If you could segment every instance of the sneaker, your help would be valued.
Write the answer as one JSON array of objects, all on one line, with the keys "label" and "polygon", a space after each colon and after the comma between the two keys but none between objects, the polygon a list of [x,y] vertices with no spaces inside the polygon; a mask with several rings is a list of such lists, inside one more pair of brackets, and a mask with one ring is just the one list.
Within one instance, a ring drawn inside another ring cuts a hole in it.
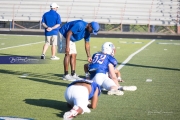
[{"label": "sneaker", "polygon": [[70,75],[68,74],[63,76],[63,80],[74,81],[75,81],[77,80]]},{"label": "sneaker", "polygon": [[66,112],[65,113],[63,116],[63,120],[72,120],[78,113],[79,106],[78,108],[78,106],[74,106],[70,111]]},{"label": "sneaker", "polygon": [[90,113],[91,111],[87,106],[84,110],[83,108],[83,112],[86,113]]},{"label": "sneaker", "polygon": [[75,74],[71,77],[77,80],[83,80],[85,79],[81,78],[76,74]]},{"label": "sneaker", "polygon": [[53,56],[49,59],[54,60],[59,60],[60,58],[56,56]]},{"label": "sneaker", "polygon": [[41,59],[45,59],[45,55],[43,53],[41,56]]},{"label": "sneaker", "polygon": [[63,116],[63,120],[72,120],[74,117],[70,111],[66,112],[65,113]]},{"label": "sneaker", "polygon": [[108,91],[107,94],[110,95],[123,95],[125,93],[123,91],[117,90],[111,89],[113,90]]},{"label": "sneaker", "polygon": [[137,87],[135,86],[123,86],[122,89],[124,91],[133,91],[137,90]]}]

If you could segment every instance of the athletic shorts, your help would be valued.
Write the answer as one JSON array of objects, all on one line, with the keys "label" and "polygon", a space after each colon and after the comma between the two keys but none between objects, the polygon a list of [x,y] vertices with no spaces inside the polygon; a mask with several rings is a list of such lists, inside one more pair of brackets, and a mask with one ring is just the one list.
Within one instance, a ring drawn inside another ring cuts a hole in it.
[{"label": "athletic shorts", "polygon": [[[64,38],[64,37],[59,31],[58,40],[58,53],[65,53],[66,43],[66,38]],[[69,54],[77,54],[76,46],[75,42],[70,41],[70,46],[69,44],[70,50]]]},{"label": "athletic shorts", "polygon": [[109,89],[113,86],[117,86],[113,80],[109,78],[107,74],[101,73],[97,73],[93,78],[92,80],[94,81],[99,85],[107,90],[111,90]]},{"label": "athletic shorts", "polygon": [[88,90],[85,86],[75,85],[71,85],[71,86],[67,88],[64,95],[67,102],[72,106],[76,105],[82,108],[84,112],[88,111],[86,110],[89,109],[87,106],[89,102],[88,99],[89,98],[89,94]]},{"label": "athletic shorts", "polygon": [[45,36],[45,43],[49,45],[57,45],[57,35],[54,35],[50,36]]}]

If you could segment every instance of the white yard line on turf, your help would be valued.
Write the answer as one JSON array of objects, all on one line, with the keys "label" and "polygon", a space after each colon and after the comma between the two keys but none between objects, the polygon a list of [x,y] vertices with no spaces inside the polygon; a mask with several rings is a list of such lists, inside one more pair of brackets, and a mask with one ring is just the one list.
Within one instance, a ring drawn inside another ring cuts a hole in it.
[{"label": "white yard line on turf", "polygon": [[130,55],[125,61],[122,62],[124,63],[120,63],[122,64],[118,66],[117,69],[119,70],[124,67],[125,64],[131,60],[133,56],[134,56],[143,50],[148,46],[156,40],[154,39],[147,44],[135,52]]},{"label": "white yard line on turf", "polygon": [[44,41],[40,42],[25,44],[16,46],[15,46],[3,48],[0,48],[0,50],[3,50],[13,48],[25,46],[36,44],[43,43]]}]

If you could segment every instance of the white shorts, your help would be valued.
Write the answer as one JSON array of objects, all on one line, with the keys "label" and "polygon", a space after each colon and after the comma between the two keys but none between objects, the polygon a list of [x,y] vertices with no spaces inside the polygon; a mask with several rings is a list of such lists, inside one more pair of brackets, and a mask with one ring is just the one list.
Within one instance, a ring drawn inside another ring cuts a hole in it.
[{"label": "white shorts", "polygon": [[87,88],[83,86],[77,85],[73,85],[69,87],[66,89],[66,90],[64,95],[66,100],[69,104],[73,106],[76,105],[82,108],[84,112],[88,110],[86,109],[90,109],[86,106],[89,104],[88,97],[89,99],[89,93]]},{"label": "white shorts", "polygon": [[111,90],[109,89],[113,86],[117,86],[113,80],[109,78],[107,74],[101,73],[97,73],[92,80],[94,81],[99,85],[107,90]]},{"label": "white shorts", "polygon": [[[59,31],[58,38],[58,53],[65,53],[66,43],[66,38],[64,38],[64,37]],[[76,46],[75,42],[70,41],[70,45],[69,46],[70,50],[69,54],[77,54]]]}]

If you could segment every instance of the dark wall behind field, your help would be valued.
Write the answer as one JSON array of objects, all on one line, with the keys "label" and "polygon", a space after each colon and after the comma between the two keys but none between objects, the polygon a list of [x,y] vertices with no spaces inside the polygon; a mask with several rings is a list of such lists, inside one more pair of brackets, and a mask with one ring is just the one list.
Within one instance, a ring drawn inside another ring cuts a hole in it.
[{"label": "dark wall behind field", "polygon": [[[140,38],[147,39],[167,39],[180,40],[180,35],[171,35],[151,33],[135,33],[125,32],[121,33],[115,32],[99,32],[98,35],[93,35],[92,33],[92,37],[98,37],[113,38],[137,38],[142,39]],[[44,31],[42,30],[36,30],[32,31],[34,30],[29,31],[19,30],[2,30],[1,29],[0,34],[10,34],[25,35],[44,35]]]}]

